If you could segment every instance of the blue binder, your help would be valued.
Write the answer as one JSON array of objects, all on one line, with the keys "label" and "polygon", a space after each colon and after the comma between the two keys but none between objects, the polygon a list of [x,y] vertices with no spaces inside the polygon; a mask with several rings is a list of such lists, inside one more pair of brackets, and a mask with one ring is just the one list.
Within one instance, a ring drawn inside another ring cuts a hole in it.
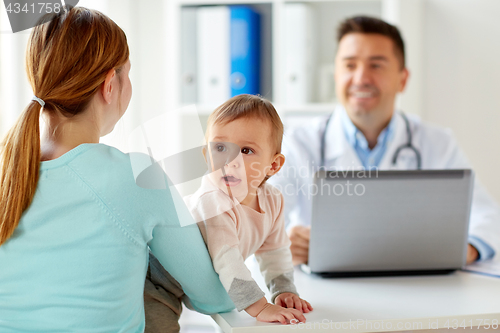
[{"label": "blue binder", "polygon": [[232,97],[241,94],[260,94],[260,40],[261,42],[260,14],[251,8],[246,6],[230,6],[230,48],[231,70],[230,85]]}]

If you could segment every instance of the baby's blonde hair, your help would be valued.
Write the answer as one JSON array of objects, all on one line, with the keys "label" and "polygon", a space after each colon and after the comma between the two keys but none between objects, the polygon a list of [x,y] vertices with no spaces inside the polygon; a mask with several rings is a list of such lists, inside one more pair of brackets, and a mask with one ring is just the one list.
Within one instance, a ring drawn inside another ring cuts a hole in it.
[{"label": "baby's blonde hair", "polygon": [[232,121],[242,118],[248,118],[255,117],[264,120],[270,121],[271,125],[271,139],[273,142],[276,149],[275,154],[281,153],[281,148],[284,129],[283,128],[283,124],[276,110],[271,102],[259,96],[246,94],[242,94],[234,97],[228,100],[214,110],[210,115],[207,122],[206,138],[208,142],[208,134],[211,127],[217,124],[226,124]]}]

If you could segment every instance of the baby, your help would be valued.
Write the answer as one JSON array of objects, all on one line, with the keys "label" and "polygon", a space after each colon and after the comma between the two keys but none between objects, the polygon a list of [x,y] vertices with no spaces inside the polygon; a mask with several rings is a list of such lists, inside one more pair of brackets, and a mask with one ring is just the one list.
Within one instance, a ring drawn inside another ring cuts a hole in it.
[{"label": "baby", "polygon": [[[212,172],[203,178],[201,187],[192,195],[185,198],[186,204],[197,221],[210,253],[215,270],[218,274],[223,285],[239,311],[244,310],[259,321],[289,323],[306,322],[303,313],[311,312],[312,308],[308,302],[299,298],[293,282],[293,267],[289,240],[285,231],[282,194],[278,190],[266,183],[267,179],[278,172],[286,159],[280,152],[283,133],[283,126],[278,114],[270,102],[257,96],[249,95],[239,95],[229,100],[217,108],[209,117],[206,135],[208,146],[203,152]],[[250,272],[243,261],[254,253],[271,294],[274,304],[267,302],[263,292],[252,278]]]}]

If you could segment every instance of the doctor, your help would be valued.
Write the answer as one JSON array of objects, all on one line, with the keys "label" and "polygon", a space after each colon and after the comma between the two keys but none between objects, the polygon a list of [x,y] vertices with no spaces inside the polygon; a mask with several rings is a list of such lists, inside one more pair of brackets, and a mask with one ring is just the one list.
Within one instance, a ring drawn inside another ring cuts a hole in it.
[{"label": "doctor", "polygon": [[[470,168],[470,164],[458,146],[450,130],[423,123],[417,118],[395,110],[395,99],[397,94],[404,91],[409,75],[405,62],[404,43],[397,28],[379,19],[368,17],[355,17],[342,22],[338,29],[338,49],[335,61],[336,96],[342,105],[337,107],[331,115],[315,119],[286,133],[283,145],[283,152],[287,160],[281,172],[269,180],[281,191],[285,198],[285,218],[288,225],[294,264],[307,263],[309,244],[311,205],[311,196],[308,192],[312,183],[312,176],[320,167],[336,170],[377,168],[381,170],[394,169],[447,169]],[[480,259],[492,258],[500,249],[500,216],[499,207],[476,180],[474,191],[469,233],[467,263]]]}]

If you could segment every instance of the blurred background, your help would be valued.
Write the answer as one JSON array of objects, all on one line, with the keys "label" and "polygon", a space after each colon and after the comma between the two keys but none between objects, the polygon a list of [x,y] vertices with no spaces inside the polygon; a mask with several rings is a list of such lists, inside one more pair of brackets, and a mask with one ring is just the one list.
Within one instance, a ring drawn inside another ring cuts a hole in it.
[{"label": "blurred background", "polygon": [[[213,108],[236,93],[258,93],[273,101],[288,127],[303,119],[332,111],[335,104],[333,74],[336,46],[336,25],[346,17],[363,14],[379,17],[399,27],[406,43],[408,68],[411,74],[407,88],[398,101],[398,108],[408,113],[417,114],[425,121],[452,129],[461,147],[465,151],[479,178],[493,196],[500,202],[500,177],[497,171],[500,115],[500,0],[323,0],[311,1],[279,0],[153,0],[147,1],[125,0],[81,0],[78,5],[102,11],[119,24],[127,35],[131,52],[133,96],[128,110],[113,132],[102,141],[127,151],[126,137],[142,123],[194,103],[197,111],[180,113],[169,118],[168,143],[179,151],[184,149],[200,119],[202,125]],[[24,56],[29,30],[12,34],[5,7],[0,5],[0,136],[4,135],[33,96],[24,71]],[[183,318],[185,332],[213,332],[209,318],[189,314]]]}]

